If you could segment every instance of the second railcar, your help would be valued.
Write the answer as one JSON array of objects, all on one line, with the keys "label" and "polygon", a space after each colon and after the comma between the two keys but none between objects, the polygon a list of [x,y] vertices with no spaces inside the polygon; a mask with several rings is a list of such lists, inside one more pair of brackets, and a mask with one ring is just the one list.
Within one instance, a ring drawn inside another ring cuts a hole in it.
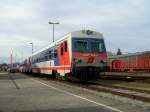
[{"label": "second railcar", "polygon": [[146,52],[134,53],[130,54],[120,55],[112,56],[108,57],[107,62],[107,68],[111,71],[150,71],[150,52],[148,51]]}]

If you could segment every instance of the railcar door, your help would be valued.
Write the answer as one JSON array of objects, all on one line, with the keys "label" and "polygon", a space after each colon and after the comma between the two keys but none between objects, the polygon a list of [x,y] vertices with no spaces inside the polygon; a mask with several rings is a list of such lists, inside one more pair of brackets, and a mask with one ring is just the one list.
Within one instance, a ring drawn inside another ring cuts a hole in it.
[{"label": "railcar door", "polygon": [[59,69],[64,70],[64,75],[65,75],[67,68],[68,70],[68,65],[70,64],[69,55],[68,45],[67,41],[65,41],[61,43],[58,48],[59,55],[60,65],[61,68]]}]

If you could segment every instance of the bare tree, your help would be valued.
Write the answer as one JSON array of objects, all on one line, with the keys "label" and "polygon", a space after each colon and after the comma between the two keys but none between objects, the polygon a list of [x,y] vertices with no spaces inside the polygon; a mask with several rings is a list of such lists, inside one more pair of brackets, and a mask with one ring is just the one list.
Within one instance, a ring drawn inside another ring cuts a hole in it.
[{"label": "bare tree", "polygon": [[117,55],[122,55],[122,53],[120,49],[121,48],[118,48],[117,53]]}]

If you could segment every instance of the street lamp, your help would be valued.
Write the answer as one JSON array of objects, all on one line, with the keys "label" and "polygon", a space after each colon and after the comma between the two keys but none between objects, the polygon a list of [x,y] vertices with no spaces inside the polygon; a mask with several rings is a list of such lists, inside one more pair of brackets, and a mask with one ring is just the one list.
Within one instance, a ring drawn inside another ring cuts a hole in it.
[{"label": "street lamp", "polygon": [[54,26],[55,24],[59,24],[59,22],[50,22],[48,23],[53,25],[53,43],[54,41]]},{"label": "street lamp", "polygon": [[30,42],[32,43],[28,43],[32,45],[32,55],[31,62],[31,66],[32,68],[33,56],[33,51],[34,53],[33,48],[33,42]]},{"label": "street lamp", "polygon": [[33,42],[30,42],[32,43],[28,43],[32,45],[32,56],[33,54]]},{"label": "street lamp", "polygon": [[11,70],[13,67],[13,50],[11,48],[10,56],[10,60]]}]

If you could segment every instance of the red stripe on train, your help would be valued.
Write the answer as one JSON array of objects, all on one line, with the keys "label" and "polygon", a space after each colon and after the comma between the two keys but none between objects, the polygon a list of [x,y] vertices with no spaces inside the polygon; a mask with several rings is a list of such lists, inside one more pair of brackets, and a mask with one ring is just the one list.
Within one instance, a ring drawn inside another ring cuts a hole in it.
[{"label": "red stripe on train", "polygon": [[96,57],[107,58],[107,54],[105,53],[93,53],[79,52],[73,52],[73,57]]},{"label": "red stripe on train", "polygon": [[42,68],[32,68],[32,70],[70,70],[71,67],[44,67]]}]

